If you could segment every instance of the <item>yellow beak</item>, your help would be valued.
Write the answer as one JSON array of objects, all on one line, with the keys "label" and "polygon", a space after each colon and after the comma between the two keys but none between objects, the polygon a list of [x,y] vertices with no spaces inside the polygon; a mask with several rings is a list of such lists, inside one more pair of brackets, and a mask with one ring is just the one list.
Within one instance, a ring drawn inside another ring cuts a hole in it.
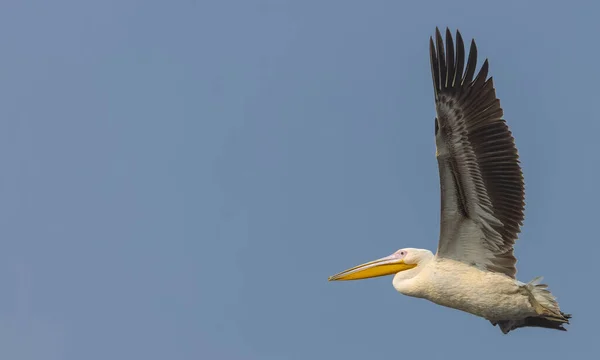
[{"label": "yellow beak", "polygon": [[364,279],[395,274],[399,272],[413,268],[417,266],[416,264],[406,264],[403,259],[397,258],[399,257],[395,254],[357,266],[339,273],[328,278],[329,281],[354,280]]}]

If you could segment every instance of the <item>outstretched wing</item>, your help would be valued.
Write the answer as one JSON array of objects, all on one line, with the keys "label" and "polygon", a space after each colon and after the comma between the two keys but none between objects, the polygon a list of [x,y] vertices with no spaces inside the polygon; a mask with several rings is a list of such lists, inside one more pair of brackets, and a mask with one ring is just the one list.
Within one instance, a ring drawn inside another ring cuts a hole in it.
[{"label": "outstretched wing", "polygon": [[457,31],[455,48],[450,30],[446,30],[446,46],[439,31],[436,27],[436,39],[430,38],[430,57],[435,96],[436,111],[435,134],[441,190],[441,226],[437,256],[457,260],[491,271],[500,272],[512,277],[516,274],[516,260],[513,254],[513,247],[524,218],[524,182],[513,137],[502,117],[503,113],[499,100],[496,96],[492,78],[488,78],[488,61],[484,62],[479,72],[474,78],[477,59],[477,48],[473,40],[465,66],[465,49],[461,34]]}]

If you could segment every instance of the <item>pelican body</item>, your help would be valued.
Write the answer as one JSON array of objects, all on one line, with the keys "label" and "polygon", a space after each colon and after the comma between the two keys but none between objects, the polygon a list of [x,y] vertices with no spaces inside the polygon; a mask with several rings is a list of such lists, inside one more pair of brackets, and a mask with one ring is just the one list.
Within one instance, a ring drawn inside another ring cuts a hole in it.
[{"label": "pelican body", "polygon": [[450,31],[446,29],[446,46],[440,32],[436,27],[435,41],[430,37],[430,58],[436,108],[435,129],[435,140],[441,191],[441,215],[439,244],[435,255],[428,250],[409,248],[401,249],[389,256],[357,266],[330,277],[329,281],[362,279],[395,274],[393,281],[394,288],[404,295],[426,299],[434,303],[466,312],[489,320],[494,326],[498,325],[504,334],[521,327],[539,327],[562,330],[571,316],[562,312],[555,298],[538,277],[527,284],[517,280],[513,247],[524,218],[524,182],[513,137],[503,117],[503,111],[495,92],[492,78],[488,78],[488,60],[484,62],[476,76],[477,49],[473,39],[467,58],[461,34],[457,30],[455,47]]}]

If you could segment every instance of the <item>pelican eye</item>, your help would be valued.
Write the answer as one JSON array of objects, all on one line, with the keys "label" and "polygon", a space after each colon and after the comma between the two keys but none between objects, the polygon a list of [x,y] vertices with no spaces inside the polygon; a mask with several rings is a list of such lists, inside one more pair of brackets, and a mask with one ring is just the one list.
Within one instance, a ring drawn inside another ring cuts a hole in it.
[{"label": "pelican eye", "polygon": [[403,257],[406,256],[407,252],[403,250],[399,252],[399,255]]}]

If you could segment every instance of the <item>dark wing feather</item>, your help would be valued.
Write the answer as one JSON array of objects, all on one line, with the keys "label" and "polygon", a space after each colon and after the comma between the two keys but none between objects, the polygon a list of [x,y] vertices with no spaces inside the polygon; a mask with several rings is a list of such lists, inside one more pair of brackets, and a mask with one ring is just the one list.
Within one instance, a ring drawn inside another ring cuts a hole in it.
[{"label": "dark wing feather", "polygon": [[496,96],[492,78],[487,78],[489,65],[486,59],[476,77],[477,48],[473,40],[465,68],[465,50],[461,34],[457,32],[455,48],[450,31],[446,30],[446,44],[444,52],[444,44],[440,31],[436,28],[436,40],[430,39],[430,56],[436,108],[436,143],[441,189],[441,224],[438,257],[454,259],[491,271],[498,272],[514,277],[516,273],[513,247],[524,218],[524,182],[513,137],[505,122],[499,100]]}]

